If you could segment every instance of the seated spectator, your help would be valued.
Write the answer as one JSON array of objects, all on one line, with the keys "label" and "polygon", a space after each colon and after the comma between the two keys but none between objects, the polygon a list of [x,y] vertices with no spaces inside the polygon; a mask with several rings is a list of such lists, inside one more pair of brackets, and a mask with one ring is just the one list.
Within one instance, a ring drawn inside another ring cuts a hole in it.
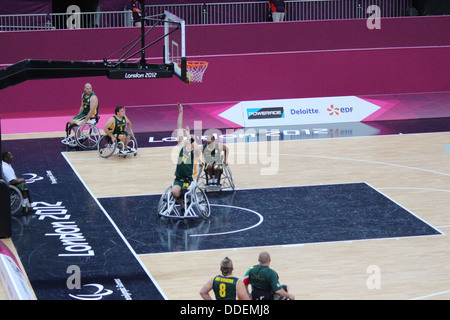
[{"label": "seated spectator", "polygon": [[14,170],[11,164],[14,158],[11,152],[2,152],[2,175],[5,181],[9,184],[13,185],[19,189],[22,193],[23,198],[22,207],[22,211],[27,214],[31,208],[31,203],[30,199],[28,186],[24,178],[17,178]]}]

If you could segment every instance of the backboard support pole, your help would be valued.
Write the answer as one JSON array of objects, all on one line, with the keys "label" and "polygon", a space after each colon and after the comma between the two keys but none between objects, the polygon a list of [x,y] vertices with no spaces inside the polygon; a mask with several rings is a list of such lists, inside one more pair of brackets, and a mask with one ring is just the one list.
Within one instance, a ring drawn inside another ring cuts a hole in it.
[{"label": "backboard support pole", "polygon": [[[147,20],[143,19],[141,21],[141,56],[140,63],[142,67],[146,65],[145,52],[145,27],[146,21]],[[141,4],[142,7],[144,12],[141,12],[142,15],[145,16],[145,0],[140,0]]]}]

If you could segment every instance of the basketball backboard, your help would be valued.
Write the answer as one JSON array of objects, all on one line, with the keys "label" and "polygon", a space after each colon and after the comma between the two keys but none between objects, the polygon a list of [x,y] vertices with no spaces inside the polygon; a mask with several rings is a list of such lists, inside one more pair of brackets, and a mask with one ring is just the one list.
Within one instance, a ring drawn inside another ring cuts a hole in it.
[{"label": "basketball backboard", "polygon": [[[164,14],[146,18],[152,26],[146,29],[145,24],[141,28],[141,35],[108,57],[103,59],[103,62],[85,61],[66,61],[26,59],[0,70],[0,90],[27,80],[39,79],[67,78],[93,76],[106,76],[111,79],[147,79],[170,78],[175,75],[184,82],[199,82],[192,74],[191,79],[187,79],[187,69],[185,35],[185,21],[166,10]],[[145,61],[145,49],[160,42],[164,38],[163,64],[150,64]],[[164,23],[164,35],[148,44],[145,44],[145,36],[161,23]],[[119,58],[113,58],[115,54],[125,51]],[[139,61],[131,62],[138,55],[142,55]],[[135,48],[138,44],[142,44],[140,49]]]},{"label": "basketball backboard", "polygon": [[186,81],[186,54],[185,31],[185,21],[177,16],[173,14],[166,10],[164,13],[165,17],[164,26],[165,39],[164,40],[164,64],[173,64],[174,74],[178,77],[183,81]]}]

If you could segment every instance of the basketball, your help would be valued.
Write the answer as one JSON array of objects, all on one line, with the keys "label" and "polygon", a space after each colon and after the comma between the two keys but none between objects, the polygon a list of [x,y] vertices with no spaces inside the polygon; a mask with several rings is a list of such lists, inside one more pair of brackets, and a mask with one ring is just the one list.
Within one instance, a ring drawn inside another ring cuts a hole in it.
[{"label": "basketball", "polygon": [[188,84],[191,84],[192,81],[191,80],[190,74],[188,71],[186,74],[186,80],[184,82]]}]

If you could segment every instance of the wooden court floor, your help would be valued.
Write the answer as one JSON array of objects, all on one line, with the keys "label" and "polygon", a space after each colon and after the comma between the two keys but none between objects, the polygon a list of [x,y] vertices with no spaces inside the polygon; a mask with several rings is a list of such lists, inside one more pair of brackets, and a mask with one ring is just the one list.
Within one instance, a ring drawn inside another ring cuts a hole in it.
[{"label": "wooden court floor", "polygon": [[[450,152],[444,147],[450,147],[450,132],[435,133],[394,135],[287,141],[269,144],[259,143],[230,144],[230,164],[237,187],[243,189],[365,182],[424,221],[440,231],[443,235],[304,244],[298,245],[242,248],[140,255],[141,259],[168,299],[200,299],[198,292],[204,283],[219,272],[219,262],[227,255],[234,263],[234,275],[242,277],[249,267],[256,264],[259,252],[266,250],[272,255],[271,267],[278,272],[281,283],[287,284],[291,292],[299,299],[450,299],[450,186]],[[172,180],[174,168],[172,147],[140,148],[138,157],[101,159],[96,152],[71,152],[65,154],[68,160],[94,195],[99,198],[117,196],[161,193]],[[115,176],[123,186],[120,190],[108,188],[104,180],[115,186]],[[110,174],[117,171],[126,171],[128,179]],[[6,295],[0,287],[0,299],[6,299]],[[14,249],[11,241],[3,239],[5,243]],[[246,235],[240,235],[244,244]]]}]

